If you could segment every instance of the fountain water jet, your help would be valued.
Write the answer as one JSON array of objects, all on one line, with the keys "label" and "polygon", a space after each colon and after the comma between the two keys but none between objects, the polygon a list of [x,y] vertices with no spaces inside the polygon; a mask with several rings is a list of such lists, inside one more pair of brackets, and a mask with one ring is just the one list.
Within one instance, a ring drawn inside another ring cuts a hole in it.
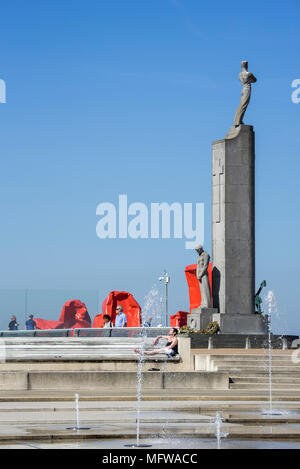
[{"label": "fountain water jet", "polygon": [[268,315],[268,338],[269,360],[268,372],[269,374],[269,410],[262,411],[262,415],[282,415],[281,411],[273,409],[273,398],[272,377],[272,360],[273,350],[272,345],[271,322],[271,314],[275,311],[277,315],[277,306],[275,298],[274,292],[270,290],[267,295]]},{"label": "fountain water jet", "polygon": [[67,430],[88,430],[91,428],[89,427],[80,427],[79,409],[79,396],[76,392],[75,396],[75,400],[76,418],[76,427],[68,427]]},{"label": "fountain water jet", "polygon": [[221,440],[222,438],[226,438],[228,435],[228,433],[221,432],[222,419],[219,412],[217,412],[216,415],[214,422],[214,423],[216,427],[217,448],[217,449],[221,449]]},{"label": "fountain water jet", "polygon": [[154,326],[158,327],[158,326],[162,321],[162,298],[159,293],[159,291],[155,283],[151,289],[144,298],[142,312],[142,324],[146,320],[149,315],[152,317]]},{"label": "fountain water jet", "polygon": [[142,380],[142,374],[144,362],[144,353],[146,344],[147,334],[145,328],[141,333],[142,337],[142,341],[138,356],[138,360],[137,381],[137,414],[136,421],[137,425],[136,432],[136,444],[129,444],[123,445],[126,447],[137,448],[146,447],[150,447],[153,445],[140,444],[140,414],[141,402]]}]

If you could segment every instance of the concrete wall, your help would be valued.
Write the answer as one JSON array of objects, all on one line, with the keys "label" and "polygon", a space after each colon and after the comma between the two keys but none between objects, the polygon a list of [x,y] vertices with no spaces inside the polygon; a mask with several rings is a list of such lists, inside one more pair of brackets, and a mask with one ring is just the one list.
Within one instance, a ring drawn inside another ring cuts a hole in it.
[{"label": "concrete wall", "polygon": [[28,388],[28,373],[24,371],[0,371],[0,391],[3,390],[27,390]]},{"label": "concrete wall", "polygon": [[[30,390],[72,390],[76,391],[85,390],[90,390],[129,389],[137,389],[137,372],[33,372],[29,372],[28,385]],[[185,389],[183,390],[196,389],[221,389],[219,390],[229,389],[229,378],[228,373],[186,372],[157,372],[143,372],[142,381],[142,388],[147,390],[170,389]]]},{"label": "concrete wall", "polygon": [[[31,371],[29,372],[0,372],[0,391],[30,390],[39,391],[83,391],[101,390],[105,391],[113,389],[128,390],[137,389],[137,373],[125,371],[114,372],[84,371]],[[223,390],[229,388],[229,377],[228,373],[218,372],[219,373],[203,372],[170,372],[146,371],[142,373],[142,388],[146,390],[173,389],[193,390],[198,389],[218,389]]]}]

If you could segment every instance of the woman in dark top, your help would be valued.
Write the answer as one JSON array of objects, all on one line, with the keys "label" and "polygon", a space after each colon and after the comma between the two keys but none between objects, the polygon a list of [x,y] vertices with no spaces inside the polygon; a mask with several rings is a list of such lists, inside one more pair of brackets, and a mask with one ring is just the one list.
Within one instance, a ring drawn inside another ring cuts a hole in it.
[{"label": "woman in dark top", "polygon": [[103,317],[104,322],[103,327],[104,328],[112,328],[113,326],[113,322],[112,324],[111,318],[110,316],[105,314]]},{"label": "woman in dark top", "polygon": [[177,355],[178,353],[178,341],[177,337],[178,331],[176,328],[171,328],[169,334],[169,336],[157,336],[153,341],[153,345],[155,345],[160,338],[163,338],[167,340],[167,344],[163,348],[150,350],[148,351],[142,351],[136,348],[133,350],[137,353],[141,354],[152,355],[161,353],[165,353],[166,355],[171,357]]}]

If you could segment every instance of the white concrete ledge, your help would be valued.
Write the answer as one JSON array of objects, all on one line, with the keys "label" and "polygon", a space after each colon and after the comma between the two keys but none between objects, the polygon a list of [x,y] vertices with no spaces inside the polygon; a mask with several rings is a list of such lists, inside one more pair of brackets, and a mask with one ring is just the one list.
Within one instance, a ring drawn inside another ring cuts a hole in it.
[{"label": "white concrete ledge", "polygon": [[[64,337],[42,338],[23,337],[19,338],[0,338],[0,371],[1,369],[1,363],[14,362],[54,362],[63,361],[103,362],[103,369],[115,371],[130,371],[133,367],[135,370],[139,356],[134,352],[134,348],[141,346],[143,340],[141,337],[137,338],[124,337],[114,338],[91,337],[77,338]],[[191,362],[190,339],[186,337],[181,337],[178,342],[179,354],[173,358],[169,358],[164,354],[157,354],[149,356],[145,355],[144,358],[145,362],[168,362],[168,368],[170,364],[178,367],[178,370],[191,370]],[[146,350],[153,349],[153,338],[146,338],[145,347]],[[161,339],[156,347],[161,348],[165,345],[166,341]]]},{"label": "white concrete ledge", "polygon": [[[137,385],[137,372],[131,372],[122,371],[114,372],[74,372],[29,372],[28,377],[28,389],[33,390],[72,390],[76,391],[98,389],[136,389]],[[161,389],[173,389],[198,390],[225,390],[229,389],[229,377],[228,373],[190,372],[165,372],[145,371],[142,375],[142,388],[150,390]]]}]

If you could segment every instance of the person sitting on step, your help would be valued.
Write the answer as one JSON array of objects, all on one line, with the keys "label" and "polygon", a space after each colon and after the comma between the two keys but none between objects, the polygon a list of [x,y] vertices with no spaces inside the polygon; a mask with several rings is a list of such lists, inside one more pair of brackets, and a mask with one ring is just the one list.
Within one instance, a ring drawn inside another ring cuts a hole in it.
[{"label": "person sitting on step", "polygon": [[162,348],[145,351],[141,349],[135,348],[134,351],[139,354],[151,355],[164,353],[169,357],[173,357],[177,355],[178,355],[178,338],[176,337],[178,333],[178,329],[174,328],[171,328],[168,336],[157,336],[153,341],[153,345],[155,345],[160,338],[166,339],[167,340],[167,344]]}]

